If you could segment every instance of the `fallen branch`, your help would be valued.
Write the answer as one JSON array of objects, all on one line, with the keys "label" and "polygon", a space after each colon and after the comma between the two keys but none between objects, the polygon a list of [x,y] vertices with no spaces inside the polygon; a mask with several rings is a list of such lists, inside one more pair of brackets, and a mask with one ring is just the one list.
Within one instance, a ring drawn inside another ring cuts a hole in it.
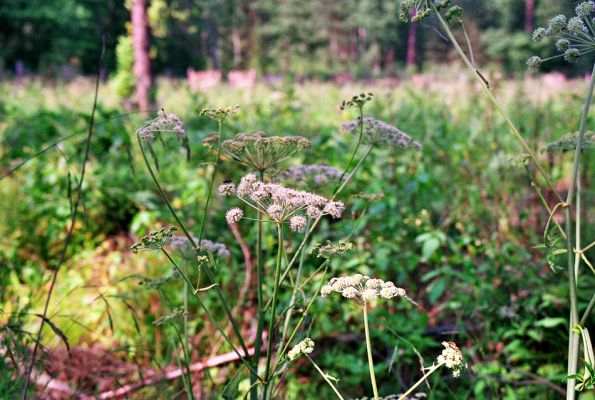
[{"label": "fallen branch", "polygon": [[[178,368],[161,375],[147,378],[139,382],[133,384],[129,384],[115,390],[106,391],[96,396],[86,396],[78,397],[84,400],[96,399],[103,400],[119,398],[144,387],[153,385],[162,381],[171,380],[181,377],[185,372],[185,368],[183,369]],[[215,367],[224,364],[239,360],[237,353],[232,351],[221,355],[215,356],[206,360],[197,362],[190,365],[189,369],[191,373],[201,372],[205,369]],[[254,348],[249,348],[248,351],[249,355],[254,355]]]}]

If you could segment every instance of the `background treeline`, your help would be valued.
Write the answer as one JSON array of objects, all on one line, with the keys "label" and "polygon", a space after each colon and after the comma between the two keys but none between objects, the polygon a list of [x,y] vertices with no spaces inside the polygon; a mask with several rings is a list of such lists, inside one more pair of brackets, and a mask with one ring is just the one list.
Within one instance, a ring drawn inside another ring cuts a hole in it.
[{"label": "background treeline", "polygon": [[[358,78],[395,75],[407,65],[419,68],[449,59],[448,46],[430,21],[419,26],[405,24],[398,19],[399,0],[148,0],[146,9],[151,37],[150,54],[154,73],[184,77],[187,69],[219,69],[225,72],[234,69],[255,69],[261,74],[289,74],[301,77],[327,78],[348,71]],[[0,8],[0,70],[4,76],[28,73],[65,77],[94,72],[101,44],[100,35],[105,32],[107,40],[106,70],[131,69],[132,49],[130,15],[132,0],[1,0]],[[570,11],[575,5],[571,0],[462,0],[456,2],[465,7],[468,32],[475,47],[479,61],[501,64],[507,72],[525,71],[524,61],[541,47],[540,54],[545,55],[553,48],[550,44],[534,44],[527,32],[547,22],[548,16]]]}]

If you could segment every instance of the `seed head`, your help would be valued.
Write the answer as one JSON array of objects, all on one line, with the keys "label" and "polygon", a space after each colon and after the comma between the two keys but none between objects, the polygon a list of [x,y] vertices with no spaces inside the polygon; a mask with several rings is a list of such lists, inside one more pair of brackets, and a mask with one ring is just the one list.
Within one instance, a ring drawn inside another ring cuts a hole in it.
[{"label": "seed head", "polygon": [[158,117],[147,122],[147,123],[137,130],[137,135],[142,139],[148,142],[152,142],[160,132],[172,132],[180,138],[184,138],[186,133],[184,125],[178,117],[174,114],[168,114],[162,108],[158,113]]},{"label": "seed head", "polygon": [[540,66],[542,62],[541,58],[537,56],[532,56],[534,57],[529,58],[526,63],[529,68],[530,69],[534,70],[539,69]]},{"label": "seed head", "polygon": [[199,113],[200,116],[204,116],[220,123],[227,119],[227,118],[236,114],[239,112],[239,105],[234,105],[236,106],[215,109],[205,108]]},{"label": "seed head", "polygon": [[453,370],[453,377],[459,377],[462,370],[467,367],[464,363],[463,355],[458,346],[453,342],[442,342],[442,345],[445,347],[441,354],[437,358],[438,364],[443,364],[448,368]]},{"label": "seed head", "polygon": [[159,250],[163,248],[166,243],[170,240],[177,228],[172,226],[162,228],[155,232],[152,232],[147,235],[143,237],[137,242],[131,246],[131,252],[136,254],[140,251],[149,250]]},{"label": "seed head", "polygon": [[373,99],[374,95],[373,93],[362,93],[351,98],[352,99],[342,101],[339,109],[344,110],[347,108],[363,108],[365,104]]}]

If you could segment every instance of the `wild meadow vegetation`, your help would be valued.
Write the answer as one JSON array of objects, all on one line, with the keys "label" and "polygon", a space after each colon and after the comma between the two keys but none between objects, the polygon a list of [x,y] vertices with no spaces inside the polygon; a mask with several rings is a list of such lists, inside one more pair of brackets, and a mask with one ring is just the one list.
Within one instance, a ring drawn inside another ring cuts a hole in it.
[{"label": "wild meadow vegetation", "polygon": [[[594,178],[592,117],[588,114],[594,82],[590,75],[569,79],[559,74],[526,74],[522,80],[504,78],[498,71],[478,65],[458,8],[441,1],[405,1],[400,16],[408,22],[433,24],[452,45],[459,60],[393,81],[372,81],[339,86],[328,83],[283,81],[244,89],[221,84],[204,93],[192,91],[184,81],[162,78],[157,85],[159,111],[147,115],[122,109],[112,86],[100,82],[96,104],[92,78],[52,84],[35,79],[0,83],[0,288],[0,393],[6,398],[263,399],[589,399],[593,397],[595,359],[589,333],[593,320]],[[587,56],[595,41],[591,20],[595,4],[585,1],[562,24],[559,16],[532,34],[535,40],[550,40],[568,61]],[[544,57],[527,61],[532,68],[548,62]]]}]

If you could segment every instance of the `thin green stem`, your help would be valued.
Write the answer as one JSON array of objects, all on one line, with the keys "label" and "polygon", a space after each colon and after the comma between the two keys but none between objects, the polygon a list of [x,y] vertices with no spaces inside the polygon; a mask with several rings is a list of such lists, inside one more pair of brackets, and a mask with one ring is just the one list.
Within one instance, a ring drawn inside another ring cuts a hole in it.
[{"label": "thin green stem", "polygon": [[434,372],[444,364],[438,364],[429,368],[428,372],[425,373],[423,377],[419,380],[402,395],[400,396],[398,400],[402,400],[406,399],[409,394],[410,394],[420,385]]},{"label": "thin green stem", "polygon": [[[262,345],[262,335],[264,327],[264,308],[263,285],[264,274],[263,271],[262,248],[263,225],[262,221],[263,215],[260,211],[258,215],[257,234],[256,253],[257,283],[258,320],[257,325],[257,332],[255,342],[255,351],[253,359],[254,366],[257,370],[260,358],[260,349]],[[258,400],[258,387],[254,383],[255,377],[251,375],[251,382],[252,384],[250,394],[252,400]],[[264,171],[260,170],[259,173],[259,179],[262,183],[264,180]]]},{"label": "thin green stem", "polygon": [[[159,182],[151,166],[144,150],[140,136],[137,134],[137,139],[144,162],[157,189],[167,207],[188,240],[198,251],[199,247],[194,238],[190,233],[177,214]],[[231,324],[240,344],[246,356],[248,355],[248,351],[238,326],[235,320],[219,286],[209,266],[206,262],[204,265],[204,269],[209,279],[211,284],[217,284],[214,287],[218,298],[223,308],[225,315]]]},{"label": "thin green stem", "polygon": [[368,316],[367,309],[367,305],[364,301],[363,310],[364,320],[365,336],[367,353],[370,376],[372,386],[375,400],[379,400],[378,390],[377,387],[374,369],[374,365],[373,360],[371,343],[369,329]]},{"label": "thin green stem", "polygon": [[[284,281],[291,268],[295,263],[301,251],[302,251],[314,230],[316,228],[322,217],[318,217],[317,219],[313,221],[311,228],[307,231],[302,241],[285,269],[281,278],[281,283]],[[369,155],[373,148],[374,147],[370,146],[356,165],[351,173],[347,177],[340,186],[330,200],[335,200],[345,187],[357,173]]]},{"label": "thin green stem", "polygon": [[[182,276],[183,279],[189,286],[195,294],[195,296],[198,301],[200,306],[207,315],[210,321],[215,327],[225,340],[231,347],[234,352],[238,355],[240,361],[245,364],[248,369],[256,374],[258,373],[254,370],[248,359],[243,356],[239,351],[225,332],[219,325],[215,319],[202,300],[197,291],[188,277],[171,256],[166,250],[162,248],[161,250],[168,260],[174,267],[178,273]],[[262,378],[258,378],[261,382]],[[247,356],[248,352],[245,353]]]},{"label": "thin green stem", "polygon": [[497,110],[504,119],[513,135],[517,138],[524,150],[529,156],[545,180],[548,186],[561,203],[564,201],[556,189],[548,175],[539,162],[534,152],[524,139],[506,112],[495,97],[487,83],[467,57],[456,39],[449,26],[443,18],[432,2],[431,3],[432,8],[440,23],[453,45],[456,51],[465,64],[473,73],[473,75],[483,88],[486,93]]},{"label": "thin green stem", "polygon": [[587,318],[589,317],[592,310],[595,305],[595,292],[592,296],[590,301],[579,323],[579,324],[582,328],[586,322]]},{"label": "thin green stem", "polygon": [[268,337],[268,341],[266,354],[265,381],[263,392],[265,395],[270,384],[271,376],[272,375],[270,369],[271,365],[272,353],[274,338],[274,330],[276,314],[276,309],[280,283],[281,267],[283,252],[283,228],[281,224],[277,224],[278,247],[277,252],[275,272],[275,280],[273,290],[273,294],[271,306],[269,326]]},{"label": "thin green stem", "polygon": [[[588,91],[583,108],[579,131],[577,139],[569,188],[567,199],[565,230],[567,236],[566,241],[568,274],[570,294],[570,303],[571,307],[569,329],[569,345],[568,366],[567,375],[572,376],[576,374],[578,367],[579,348],[580,346],[579,337],[573,328],[579,323],[578,304],[576,291],[578,275],[578,266],[581,262],[579,252],[575,256],[571,236],[572,225],[571,214],[571,207],[576,198],[577,207],[576,216],[576,250],[580,252],[580,227],[581,222],[580,213],[580,184],[578,183],[581,153],[583,140],[586,129],[587,121],[595,87],[595,63],[594,63]],[[569,378],[567,382],[567,400],[574,400],[576,396],[575,389],[575,379]],[[573,262],[574,259],[578,260]]]},{"label": "thin green stem", "polygon": [[284,346],[279,354],[273,369],[273,371],[276,370],[282,358],[286,353],[289,347],[296,335],[303,322],[308,315],[310,309],[314,303],[317,298],[324,283],[326,275],[328,268],[329,260],[326,260],[322,265],[325,269],[321,280],[317,290],[309,302],[306,308],[293,330]]},{"label": "thin green stem", "polygon": [[344,399],[341,394],[335,386],[328,377],[328,375],[321,370],[318,366],[311,358],[309,355],[304,353],[304,355],[312,364],[322,377],[332,389],[337,396],[340,400],[344,400]]},{"label": "thin green stem", "polygon": [[340,185],[352,164],[360,148],[362,142],[363,136],[364,119],[363,118],[363,105],[358,108],[359,111],[360,127],[357,144],[354,150],[348,163],[344,169],[342,173],[335,189],[335,194],[337,188]]},{"label": "thin green stem", "polygon": [[218,121],[218,138],[216,158],[215,166],[209,184],[207,195],[206,203],[204,209],[199,232],[198,248],[200,248],[203,237],[204,231],[208,217],[208,210],[210,202],[212,195],[212,191],[220,163],[221,145],[222,125],[221,121]]}]

